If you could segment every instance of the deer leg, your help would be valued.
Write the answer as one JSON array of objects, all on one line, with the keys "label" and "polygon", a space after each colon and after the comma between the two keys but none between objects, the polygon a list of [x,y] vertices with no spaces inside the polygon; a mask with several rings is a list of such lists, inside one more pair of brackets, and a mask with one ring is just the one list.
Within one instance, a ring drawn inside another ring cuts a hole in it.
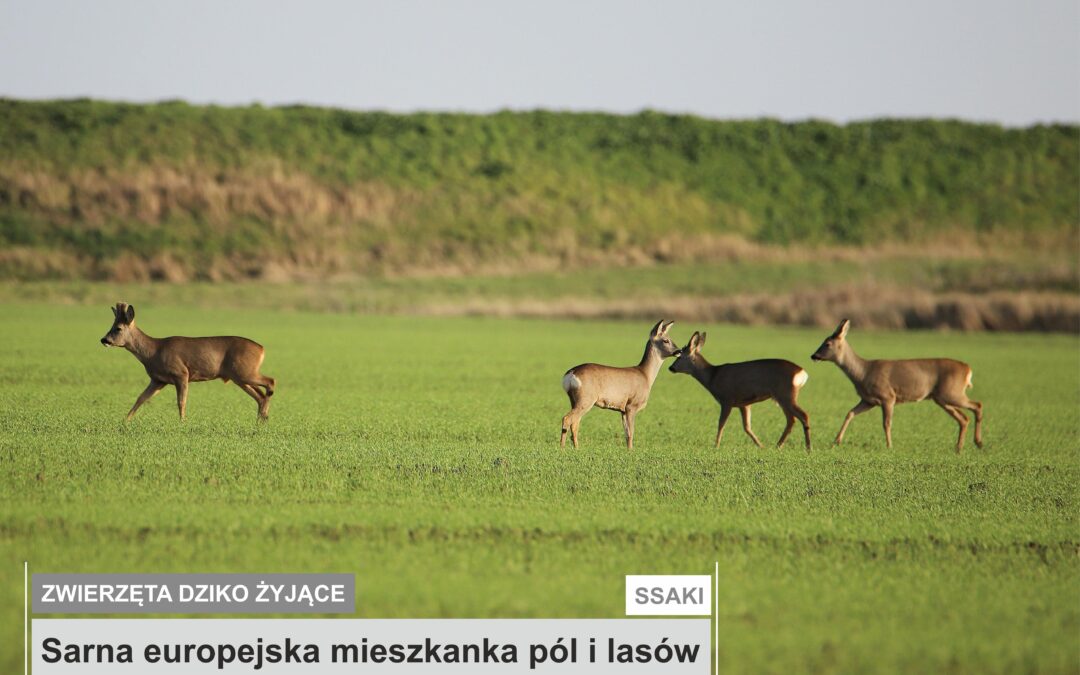
[{"label": "deer leg", "polygon": [[136,412],[140,407],[163,389],[167,385],[165,383],[152,380],[139,396],[127,415],[126,420],[130,421]]},{"label": "deer leg", "polygon": [[590,404],[587,406],[576,406],[563,418],[563,437],[568,429],[575,449],[579,448],[579,431],[581,419],[593,406]]},{"label": "deer leg", "polygon": [[[263,421],[268,420],[268,411],[271,400],[270,398],[273,394],[273,388],[263,385],[267,392],[268,393],[263,394],[259,403],[259,408],[258,413],[259,419]],[[252,387],[258,393],[258,387],[254,385],[247,385]]]},{"label": "deer leg", "polygon": [[574,446],[577,447],[575,436],[574,427],[575,422],[578,416],[579,406],[579,397],[574,395],[576,392],[567,392],[571,408],[568,412],[562,419],[560,439],[560,448],[565,447],[565,441],[568,433],[570,433],[573,440],[575,440]]},{"label": "deer leg", "polygon": [[573,407],[562,419],[560,442],[560,447],[564,447],[567,434],[570,433],[574,447],[578,447],[576,435],[576,426],[580,418],[579,410]]},{"label": "deer leg", "polygon": [[719,448],[724,428],[732,409],[732,407],[728,405],[721,405],[721,412],[719,418],[717,432],[715,442],[715,447]]},{"label": "deer leg", "polygon": [[975,417],[975,423],[974,442],[978,448],[982,448],[983,444],[982,435],[982,421],[983,419],[982,404],[976,401],[968,400],[965,405],[958,406],[974,411]]},{"label": "deer leg", "polygon": [[256,401],[258,405],[258,419],[265,420],[269,417],[267,413],[268,407],[268,397],[260,393],[256,386],[248,383],[243,383],[237,382],[236,384]]},{"label": "deer leg", "polygon": [[761,442],[751,429],[751,414],[749,406],[742,406],[740,409],[744,430],[759,448],[763,447]]},{"label": "deer leg", "polygon": [[236,382],[237,386],[254,399],[260,406],[265,396],[251,384]]},{"label": "deer leg", "polygon": [[[975,431],[974,440],[975,444],[978,448],[982,448],[982,421],[983,417],[982,410],[982,403],[971,400],[961,393],[960,395],[950,398],[943,399],[940,401],[935,400],[939,405],[951,407],[963,415],[962,409],[970,410],[974,413],[975,419]],[[965,414],[965,426],[968,421]]]},{"label": "deer leg", "polygon": [[579,433],[581,417],[580,415],[573,419],[570,429],[573,446],[576,450],[580,447],[579,440]]},{"label": "deer leg", "polygon": [[803,427],[807,450],[810,450],[809,418],[806,412],[798,406],[795,400],[795,396],[793,395],[789,398],[777,399],[778,404],[784,412],[787,417],[787,425],[776,447],[781,447],[787,439],[793,427],[794,421],[797,419]]},{"label": "deer leg", "polygon": [[777,449],[783,446],[790,434],[793,428],[795,420],[794,414],[789,405],[778,401],[779,404],[786,417],[786,426],[780,438],[777,443]]},{"label": "deer leg", "polygon": [[891,427],[894,406],[894,402],[890,401],[885,401],[882,403],[883,425],[887,444],[887,448],[892,448]]},{"label": "deer leg", "polygon": [[257,375],[258,382],[256,384],[263,387],[265,391],[265,397],[269,398],[269,397],[273,396],[276,383],[275,379],[267,376]]},{"label": "deer leg", "polygon": [[634,418],[637,410],[629,409],[622,414],[625,436],[626,434],[627,450],[633,450],[634,423]]},{"label": "deer leg", "polygon": [[804,431],[805,442],[807,451],[809,452],[811,448],[811,439],[809,421],[809,417],[807,413],[795,403],[792,401],[791,408],[792,412],[799,421]]},{"label": "deer leg", "polygon": [[186,404],[188,388],[188,381],[186,377],[184,379],[178,380],[175,384],[177,395],[177,403],[181,422],[185,419]]},{"label": "deer leg", "polygon": [[780,441],[777,441],[777,447],[784,447],[784,442],[787,441],[787,436],[791,435],[792,431],[795,427],[795,416],[790,413],[785,407],[784,409],[784,415],[787,419],[787,423],[784,427],[784,433],[780,434]]},{"label": "deer leg", "polygon": [[934,401],[959,424],[959,432],[956,447],[958,455],[961,452],[967,428],[969,422],[966,416],[957,407],[938,400]]},{"label": "deer leg", "polygon": [[854,416],[861,414],[873,408],[873,405],[863,400],[859,400],[861,401],[848,412],[842,425],[835,439],[834,444],[839,445],[842,441],[847,428]]}]

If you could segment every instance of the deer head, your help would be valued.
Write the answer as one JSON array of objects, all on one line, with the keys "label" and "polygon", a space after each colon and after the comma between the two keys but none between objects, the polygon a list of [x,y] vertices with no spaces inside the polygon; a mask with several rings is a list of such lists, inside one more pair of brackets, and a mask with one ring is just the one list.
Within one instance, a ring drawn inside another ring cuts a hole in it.
[{"label": "deer head", "polygon": [[669,369],[671,372],[680,373],[689,373],[695,370],[702,358],[700,352],[701,347],[706,340],[707,334],[695,331],[686,346],[679,351],[678,357],[672,364]]},{"label": "deer head", "polygon": [[652,329],[650,333],[650,343],[657,351],[662,359],[677,355],[680,351],[676,344],[668,337],[668,332],[675,321],[665,323],[661,319]]},{"label": "deer head", "polygon": [[838,362],[847,348],[846,338],[851,322],[847,319],[843,319],[838,326],[832,335],[825,340],[810,358],[815,361],[827,361]]},{"label": "deer head", "polygon": [[121,302],[111,309],[114,315],[114,320],[110,329],[100,341],[104,346],[123,347],[130,343],[134,327],[135,312],[133,306]]}]

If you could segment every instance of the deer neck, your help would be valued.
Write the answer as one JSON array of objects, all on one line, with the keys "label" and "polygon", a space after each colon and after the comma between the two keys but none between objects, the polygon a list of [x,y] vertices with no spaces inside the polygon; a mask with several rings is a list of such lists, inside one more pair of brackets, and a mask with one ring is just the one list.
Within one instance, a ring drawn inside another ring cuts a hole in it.
[{"label": "deer neck", "polygon": [[658,351],[653,345],[650,340],[646,346],[645,351],[641,360],[637,367],[646,377],[651,387],[656,378],[663,363],[663,359]]},{"label": "deer neck", "polygon": [[123,346],[137,358],[144,364],[156,354],[158,347],[158,340],[149,336],[143,332],[138,327],[132,326],[132,338]]},{"label": "deer neck", "polygon": [[867,361],[858,356],[850,346],[846,346],[844,350],[838,356],[836,363],[852,382],[861,382],[865,379],[867,368]]},{"label": "deer neck", "polygon": [[692,369],[689,373],[708,390],[715,376],[716,368],[703,356],[697,353],[697,357],[691,360]]}]

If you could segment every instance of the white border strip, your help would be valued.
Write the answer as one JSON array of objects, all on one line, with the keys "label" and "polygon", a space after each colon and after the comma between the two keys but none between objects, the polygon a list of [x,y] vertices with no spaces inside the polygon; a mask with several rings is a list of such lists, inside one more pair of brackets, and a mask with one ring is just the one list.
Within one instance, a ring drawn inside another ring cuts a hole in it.
[{"label": "white border strip", "polygon": [[715,675],[719,675],[719,591],[719,564],[716,560],[714,571],[714,635]]},{"label": "white border strip", "polygon": [[24,675],[28,675],[29,671],[28,664],[28,637],[29,633],[28,628],[28,561],[24,561],[24,648]]}]

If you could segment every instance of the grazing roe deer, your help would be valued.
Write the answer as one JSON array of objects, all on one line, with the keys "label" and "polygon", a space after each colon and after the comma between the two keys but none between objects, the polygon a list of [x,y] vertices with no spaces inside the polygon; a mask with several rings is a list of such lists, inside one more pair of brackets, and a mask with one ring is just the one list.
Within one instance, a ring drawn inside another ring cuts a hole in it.
[{"label": "grazing roe deer", "polygon": [[930,398],[955,419],[959,426],[959,434],[956,445],[957,453],[961,452],[969,420],[961,409],[972,410],[975,415],[975,445],[982,447],[982,404],[967,397],[966,390],[972,386],[972,369],[968,364],[950,359],[865,360],[858,356],[845,340],[851,322],[844,318],[832,335],[825,340],[810,359],[817,361],[831,361],[837,364],[852,382],[861,401],[848,412],[835,440],[836,445],[841,443],[846,430],[853,417],[880,405],[883,412],[883,425],[888,448],[892,448],[891,425],[894,405],[898,403],[915,402]]},{"label": "grazing roe deer", "polygon": [[808,379],[808,373],[795,363],[780,359],[766,359],[712,366],[699,352],[706,340],[707,334],[695,332],[670,368],[670,372],[690,374],[709,391],[721,407],[714,447],[719,447],[726,422],[733,408],[740,409],[744,430],[759,448],[762,444],[751,428],[750,405],[770,399],[775,400],[786,415],[787,424],[776,446],[781,448],[789,436],[797,419],[803,427],[807,451],[812,447],[808,415],[797,403],[798,393]]},{"label": "grazing roe deer", "polygon": [[222,379],[227,383],[231,380],[252,397],[258,403],[258,419],[267,420],[270,397],[274,394],[275,380],[260,374],[259,370],[264,358],[264,347],[246,338],[229,336],[192,338],[182,337],[153,338],[141,331],[135,324],[135,312],[133,307],[119,302],[113,309],[114,321],[109,331],[101,340],[102,345],[126,348],[142,363],[150,377],[150,383],[140,395],[127,415],[129,421],[142,405],[169,384],[176,386],[179,417],[184,420],[189,381],[194,382]]},{"label": "grazing roe deer", "polygon": [[579,448],[579,428],[581,419],[593,406],[618,411],[622,414],[622,420],[628,449],[633,449],[634,423],[635,415],[646,406],[651,389],[664,360],[678,353],[678,348],[667,334],[674,321],[665,324],[662,320],[651,329],[642,359],[638,365],[630,367],[613,367],[591,363],[583,364],[570,369],[563,375],[562,386],[570,398],[571,409],[562,420],[560,447],[564,447],[568,430],[575,448]]}]

